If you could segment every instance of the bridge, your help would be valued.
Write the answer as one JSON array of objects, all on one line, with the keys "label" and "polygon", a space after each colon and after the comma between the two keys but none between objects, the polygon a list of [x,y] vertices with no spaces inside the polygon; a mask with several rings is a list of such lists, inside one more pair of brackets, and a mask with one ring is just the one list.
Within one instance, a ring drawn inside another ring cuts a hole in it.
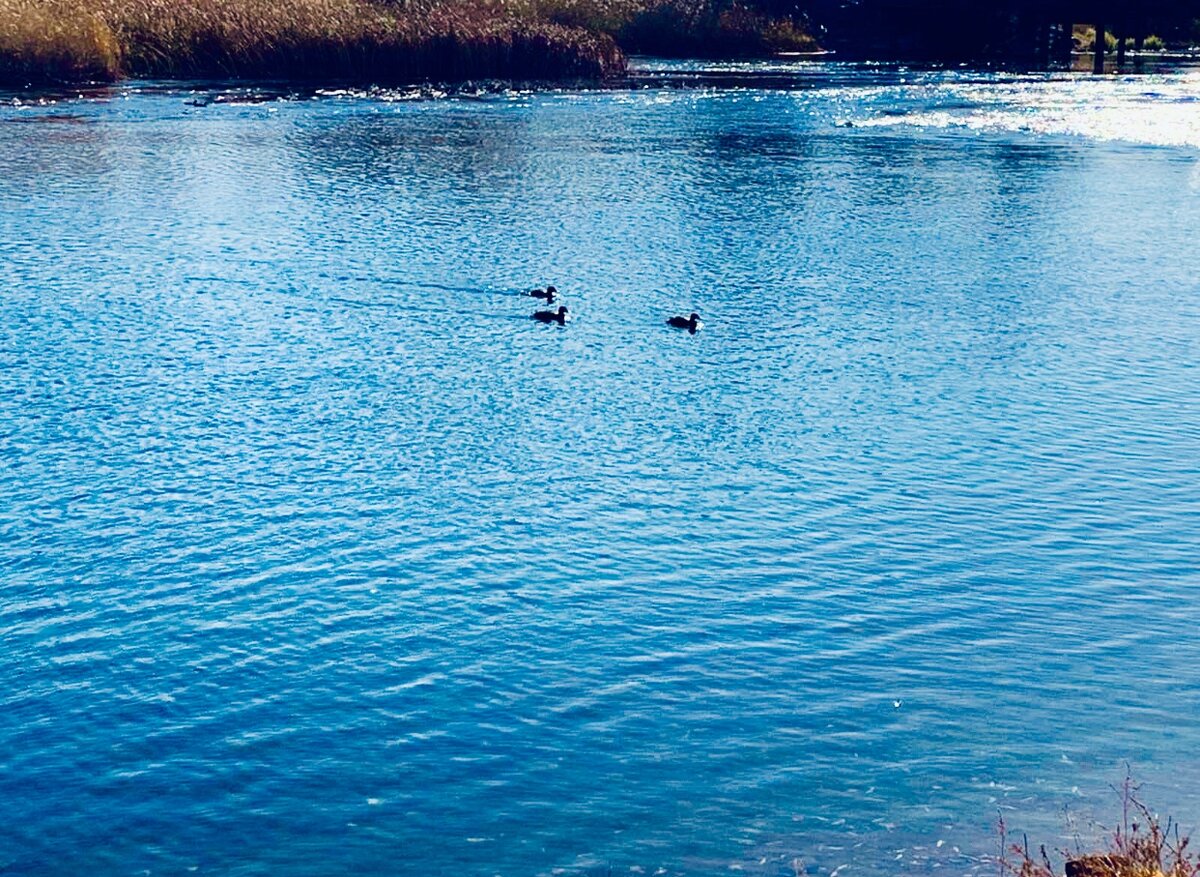
[{"label": "bridge", "polygon": [[810,5],[816,21],[829,21],[831,35],[843,38],[845,49],[879,57],[890,53],[944,60],[987,58],[1043,66],[1071,63],[1074,25],[1094,25],[1097,35],[1094,59],[1095,72],[1104,72],[1107,58],[1104,34],[1110,31],[1118,41],[1115,56],[1118,65],[1126,63],[1126,39],[1133,38],[1137,52],[1142,50],[1146,36],[1195,17],[1200,19],[1200,0],[818,0]]},{"label": "bridge", "polygon": [[1187,4],[1153,0],[1051,0],[1044,2],[1033,0],[1020,0],[1008,4],[1013,22],[1032,29],[1035,51],[1049,51],[1048,60],[1069,60],[1072,46],[1074,24],[1091,24],[1095,30],[1093,69],[1098,75],[1106,70],[1106,33],[1111,32],[1116,40],[1116,60],[1119,67],[1126,62],[1127,39],[1133,37],[1136,53],[1143,51],[1145,39],[1153,30],[1155,22],[1177,11]]}]

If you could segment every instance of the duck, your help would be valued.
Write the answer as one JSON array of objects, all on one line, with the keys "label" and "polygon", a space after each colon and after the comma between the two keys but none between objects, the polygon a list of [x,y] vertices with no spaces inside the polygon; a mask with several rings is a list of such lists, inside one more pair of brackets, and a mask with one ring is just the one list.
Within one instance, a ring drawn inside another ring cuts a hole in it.
[{"label": "duck", "polygon": [[675,328],[684,329],[688,330],[690,334],[694,334],[701,329],[703,325],[698,314],[693,312],[688,319],[680,316],[673,316],[667,320],[667,324]]},{"label": "duck", "polygon": [[538,311],[532,314],[532,318],[543,323],[549,323],[556,322],[564,326],[569,319],[567,306],[560,306],[557,312],[548,310]]},{"label": "duck", "polygon": [[539,299],[544,299],[546,302],[551,304],[555,302],[557,293],[556,287],[549,285],[544,290],[540,289],[535,289],[526,293],[527,296]]}]

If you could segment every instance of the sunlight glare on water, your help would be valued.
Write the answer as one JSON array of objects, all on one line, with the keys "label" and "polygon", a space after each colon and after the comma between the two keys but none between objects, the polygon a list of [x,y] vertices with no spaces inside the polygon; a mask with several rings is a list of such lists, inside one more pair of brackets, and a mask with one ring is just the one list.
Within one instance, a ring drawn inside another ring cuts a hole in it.
[{"label": "sunlight glare on water", "polygon": [[929,108],[902,115],[881,115],[862,120],[863,125],[912,125],[933,128],[960,127],[977,131],[1023,131],[1165,146],[1200,147],[1200,75],[1193,73],[1151,76],[1034,78],[951,87],[941,83],[929,87],[921,97]]}]

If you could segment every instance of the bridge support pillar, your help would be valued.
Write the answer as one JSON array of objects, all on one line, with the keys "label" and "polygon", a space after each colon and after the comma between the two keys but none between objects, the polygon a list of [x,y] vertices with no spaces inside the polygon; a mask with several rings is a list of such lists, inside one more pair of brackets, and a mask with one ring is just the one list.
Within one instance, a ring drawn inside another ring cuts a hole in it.
[{"label": "bridge support pillar", "polygon": [[1103,74],[1105,69],[1106,31],[1106,26],[1102,19],[1097,19],[1095,26],[1094,53],[1094,59],[1093,72],[1098,75]]},{"label": "bridge support pillar", "polygon": [[1074,50],[1074,26],[1073,22],[1065,22],[1060,25],[1060,29],[1055,53],[1064,64],[1069,68],[1072,66],[1072,57]]}]

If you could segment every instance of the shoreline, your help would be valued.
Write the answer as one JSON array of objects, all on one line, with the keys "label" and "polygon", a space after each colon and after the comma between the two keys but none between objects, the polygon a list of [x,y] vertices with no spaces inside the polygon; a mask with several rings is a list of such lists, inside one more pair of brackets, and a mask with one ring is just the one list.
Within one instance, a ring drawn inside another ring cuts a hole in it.
[{"label": "shoreline", "polygon": [[[67,99],[82,96],[102,96],[111,88],[131,87],[140,90],[214,95],[198,105],[322,96],[323,92],[349,91],[368,96],[374,92],[410,92],[409,99],[424,99],[495,94],[511,91],[574,90],[635,88],[659,81],[660,71],[639,65],[647,61],[676,62],[692,60],[705,63],[770,62],[813,62],[928,71],[960,69],[963,65],[895,59],[865,59],[824,51],[783,53],[763,57],[691,58],[647,55],[619,56],[619,64],[607,64],[601,73],[573,72],[544,75],[517,75],[500,65],[442,64],[456,74],[434,78],[418,76],[379,79],[338,76],[281,76],[266,69],[258,75],[163,75],[133,74],[110,79],[55,80],[47,78],[23,81],[0,78],[0,95],[19,103],[25,98]],[[1124,73],[1149,75],[1176,68],[1200,66],[1200,53],[1163,52],[1146,54],[1132,59]],[[1078,54],[1072,67],[1044,69],[987,64],[968,65],[968,69],[994,73],[1080,74],[1091,57]]]},{"label": "shoreline", "polygon": [[[339,78],[260,76],[129,76],[112,80],[44,81],[17,84],[0,79],[0,99],[18,106],[83,98],[106,99],[114,89],[128,88],[134,91],[196,97],[187,103],[195,107],[226,104],[264,103],[275,100],[298,100],[337,96],[341,93],[364,98],[375,96],[387,100],[435,100],[445,98],[482,97],[513,92],[619,90],[665,85],[682,88],[711,86],[715,80],[730,76],[714,69],[711,73],[687,71],[663,79],[664,72],[647,63],[692,61],[710,64],[777,61],[787,63],[807,61],[861,67],[932,71],[963,68],[959,65],[893,60],[865,60],[827,52],[781,53],[763,58],[689,59],[646,55],[622,56],[620,70],[610,70],[602,76],[570,76],[515,77],[501,72],[456,78],[380,81]],[[1200,53],[1146,53],[1128,73],[1150,75],[1176,69],[1200,66]],[[1040,74],[1080,74],[1089,58],[1079,55],[1074,68],[1032,69],[980,64],[969,67],[982,73]],[[745,86],[745,74],[738,74],[732,83]]]}]

